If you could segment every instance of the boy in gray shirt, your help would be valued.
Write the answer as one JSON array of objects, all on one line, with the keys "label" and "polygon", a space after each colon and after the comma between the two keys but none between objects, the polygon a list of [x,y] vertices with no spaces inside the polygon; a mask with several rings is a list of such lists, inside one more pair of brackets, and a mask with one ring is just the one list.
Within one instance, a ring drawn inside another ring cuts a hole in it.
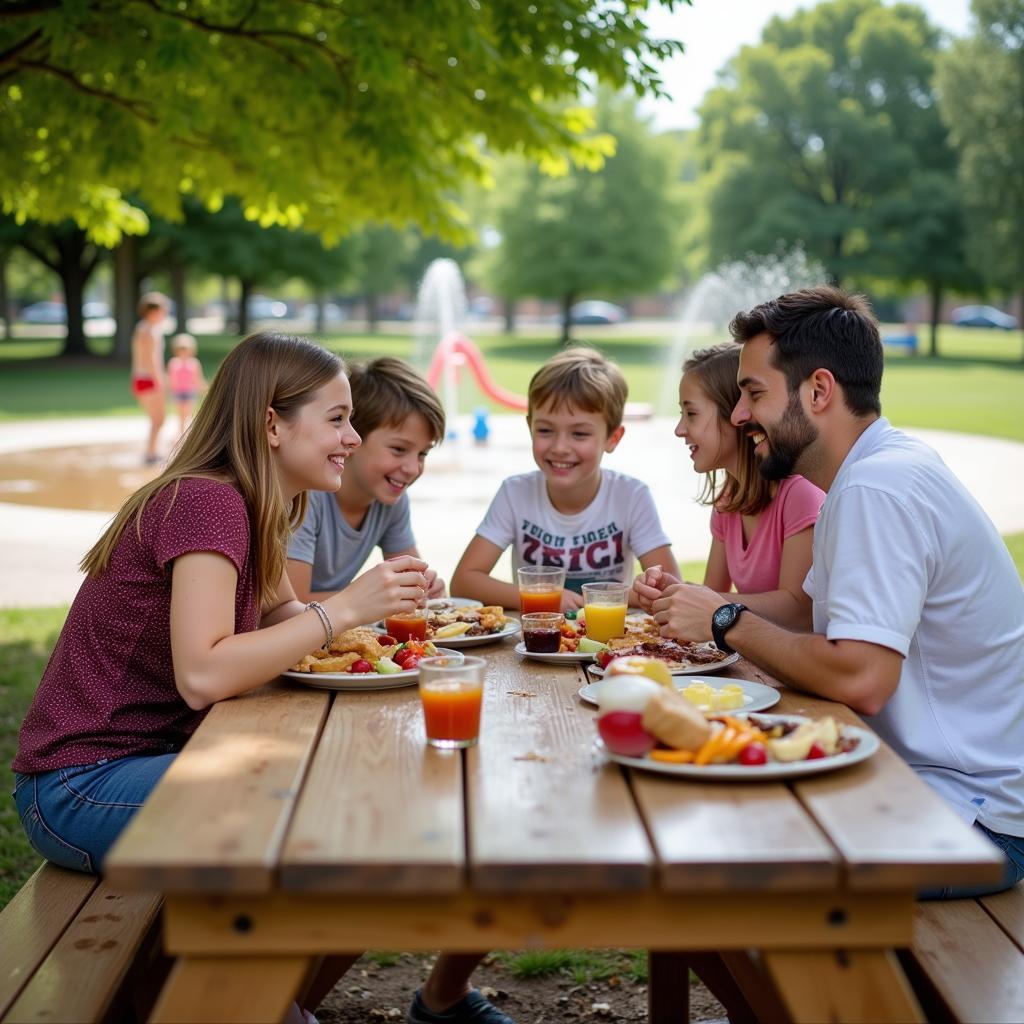
[{"label": "boy in gray shirt", "polygon": [[[379,546],[385,558],[417,553],[406,491],[423,472],[426,455],[445,436],[445,415],[438,399],[425,380],[399,359],[385,357],[351,368],[350,375],[354,409],[352,422],[363,442],[348,459],[338,492],[311,492],[305,518],[292,537],[288,551],[288,575],[301,601],[320,599],[348,586],[374,549]],[[446,587],[433,570],[428,570],[429,597],[443,596]]]}]

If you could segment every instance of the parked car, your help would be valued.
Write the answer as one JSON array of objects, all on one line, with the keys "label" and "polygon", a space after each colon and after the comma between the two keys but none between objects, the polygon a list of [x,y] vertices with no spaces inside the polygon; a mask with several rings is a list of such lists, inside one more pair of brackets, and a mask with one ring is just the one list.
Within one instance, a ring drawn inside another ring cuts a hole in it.
[{"label": "parked car", "polygon": [[249,318],[253,320],[283,319],[288,316],[288,306],[282,301],[273,299],[260,295],[251,295],[248,300],[247,307]]},{"label": "parked car", "polygon": [[1018,326],[1017,318],[989,305],[969,305],[953,309],[950,321],[956,326],[991,328],[1007,330],[1015,330]]},{"label": "parked car", "polygon": [[26,323],[47,324],[65,324],[67,319],[65,303],[53,301],[42,301],[28,305],[22,309],[19,319]]},{"label": "parked car", "polygon": [[[343,322],[346,318],[345,310],[336,304],[328,302],[323,304],[323,312],[325,323],[338,323]],[[297,315],[299,319],[315,322],[317,314],[317,307],[315,303],[306,303],[299,311]]]},{"label": "parked car", "polygon": [[627,318],[626,310],[609,302],[596,300],[589,300],[577,303],[570,308],[570,317],[571,323],[585,325],[616,324],[624,322]]},{"label": "parked car", "polygon": [[112,317],[112,313],[107,303],[102,301],[91,301],[83,303],[82,310],[84,319],[103,319]]}]

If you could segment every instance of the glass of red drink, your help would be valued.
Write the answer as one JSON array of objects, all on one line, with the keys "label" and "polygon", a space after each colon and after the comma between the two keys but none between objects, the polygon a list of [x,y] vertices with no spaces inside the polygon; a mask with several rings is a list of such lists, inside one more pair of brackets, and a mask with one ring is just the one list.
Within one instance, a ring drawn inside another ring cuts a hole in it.
[{"label": "glass of red drink", "polygon": [[561,612],[562,592],[564,588],[566,572],[564,568],[553,566],[522,566],[517,569],[517,579],[520,598],[520,610],[525,613],[536,612]]},{"label": "glass of red drink", "polygon": [[394,638],[399,643],[411,640],[426,641],[427,625],[427,612],[423,609],[412,613],[398,613],[384,618],[387,635]]},{"label": "glass of red drink", "polygon": [[521,615],[524,645],[530,653],[558,653],[561,639],[561,627],[564,622],[564,615],[560,613],[544,612],[532,612]]},{"label": "glass of red drink", "polygon": [[419,690],[423,707],[426,736],[429,745],[445,749],[454,749],[472,746],[478,742],[482,702],[485,661],[480,657],[449,656],[426,657],[419,662]]}]

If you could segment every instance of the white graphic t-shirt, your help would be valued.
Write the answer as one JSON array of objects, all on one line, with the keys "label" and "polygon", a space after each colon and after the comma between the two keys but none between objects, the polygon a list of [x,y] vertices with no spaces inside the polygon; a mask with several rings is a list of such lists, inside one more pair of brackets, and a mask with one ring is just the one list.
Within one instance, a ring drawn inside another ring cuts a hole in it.
[{"label": "white graphic t-shirt", "polygon": [[598,493],[589,506],[578,515],[564,515],[556,510],[548,497],[545,478],[539,470],[505,479],[476,532],[503,550],[513,545],[513,573],[520,565],[553,565],[566,567],[566,588],[578,593],[583,583],[601,581],[632,582],[635,559],[671,542],[662,527],[648,486],[638,479],[603,468]]}]

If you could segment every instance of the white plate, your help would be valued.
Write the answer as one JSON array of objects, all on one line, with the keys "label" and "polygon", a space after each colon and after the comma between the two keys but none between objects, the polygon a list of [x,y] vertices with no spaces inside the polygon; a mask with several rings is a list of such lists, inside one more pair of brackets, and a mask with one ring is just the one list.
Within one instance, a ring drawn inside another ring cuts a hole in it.
[{"label": "white plate", "polygon": [[[656,761],[647,757],[639,758],[628,757],[611,753],[599,738],[595,740],[596,748],[613,762],[629,767],[702,781],[716,780],[749,782],[786,779],[831,771],[864,761],[879,749],[879,740],[873,733],[861,728],[843,725],[843,732],[859,740],[857,747],[849,752],[816,759],[791,762],[772,762],[758,766],[747,766],[736,764],[717,764],[698,766],[691,764],[674,764]],[[805,716],[789,715],[765,715],[767,721],[805,721]]]},{"label": "white plate", "polygon": [[[739,661],[741,656],[737,651],[719,662],[701,665],[695,665],[684,668],[671,668],[669,672],[673,675],[703,675],[717,672]],[[596,665],[592,665],[587,668],[588,673],[598,678],[604,677],[606,669]]]},{"label": "white plate", "polygon": [[449,610],[458,607],[482,607],[483,603],[477,600],[452,597],[430,599],[426,602],[426,606],[429,610],[438,611]]},{"label": "white plate", "polygon": [[[773,706],[779,701],[781,695],[775,688],[754,681],[739,679],[720,680],[710,678],[688,677],[673,680],[676,689],[680,690],[695,683],[704,682],[716,689],[725,682],[738,685],[744,690],[744,706],[736,711],[753,712],[764,710]],[[579,696],[585,701],[596,705],[601,680],[583,685],[578,691]],[[703,705],[700,709],[711,713],[711,709]],[[733,710],[713,713],[734,714]]]},{"label": "white plate", "polygon": [[[378,691],[415,685],[419,675],[419,667],[390,674],[375,673],[323,673],[288,671],[281,673],[282,677],[299,682],[313,688],[340,691]],[[459,657],[459,652],[444,648],[437,648],[438,655],[448,655]]]},{"label": "white plate", "polygon": [[589,653],[571,652],[543,653],[527,651],[524,640],[516,644],[514,649],[516,653],[524,657],[544,662],[559,664],[578,664],[593,660],[593,654]]},{"label": "white plate", "polygon": [[452,648],[462,648],[482,645],[502,640],[513,635],[517,635],[520,631],[520,623],[516,620],[510,619],[499,632],[475,636],[462,635],[458,636],[441,638],[441,642]]}]

